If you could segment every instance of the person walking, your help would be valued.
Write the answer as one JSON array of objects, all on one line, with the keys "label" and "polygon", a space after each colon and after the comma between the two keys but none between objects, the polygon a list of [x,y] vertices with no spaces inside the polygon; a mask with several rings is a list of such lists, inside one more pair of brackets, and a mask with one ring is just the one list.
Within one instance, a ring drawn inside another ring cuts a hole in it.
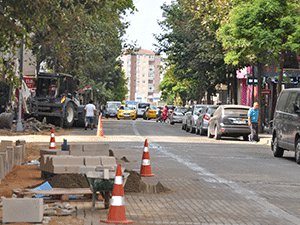
[{"label": "person walking", "polygon": [[88,126],[89,124],[91,128],[92,131],[94,127],[94,119],[96,111],[96,107],[93,103],[93,100],[90,100],[88,104],[86,105],[84,109],[85,111],[85,130],[87,130]]},{"label": "person walking", "polygon": [[250,126],[251,134],[249,136],[249,141],[254,141],[259,142],[258,130],[258,126],[259,110],[259,106],[258,102],[254,102],[253,107],[249,109],[248,114],[248,125]]}]

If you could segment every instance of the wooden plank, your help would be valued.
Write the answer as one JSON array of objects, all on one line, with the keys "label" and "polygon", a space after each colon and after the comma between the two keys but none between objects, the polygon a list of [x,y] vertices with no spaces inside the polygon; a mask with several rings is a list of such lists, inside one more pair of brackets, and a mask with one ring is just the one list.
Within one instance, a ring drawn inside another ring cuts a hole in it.
[{"label": "wooden plank", "polygon": [[29,195],[27,194],[32,194],[51,195],[81,195],[92,194],[92,191],[88,188],[54,188],[50,190],[38,190],[26,189],[16,190],[16,193],[20,194]]}]

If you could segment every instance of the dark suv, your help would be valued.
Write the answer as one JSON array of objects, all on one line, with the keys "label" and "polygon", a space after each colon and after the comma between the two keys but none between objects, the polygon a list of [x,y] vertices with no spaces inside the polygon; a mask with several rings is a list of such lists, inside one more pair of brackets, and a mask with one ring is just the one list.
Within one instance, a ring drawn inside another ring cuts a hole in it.
[{"label": "dark suv", "polygon": [[274,157],[282,157],[284,153],[284,150],[295,151],[296,162],[300,165],[300,88],[295,88],[291,89],[287,89],[282,91],[277,101],[274,116],[273,122],[272,139],[272,149]]}]

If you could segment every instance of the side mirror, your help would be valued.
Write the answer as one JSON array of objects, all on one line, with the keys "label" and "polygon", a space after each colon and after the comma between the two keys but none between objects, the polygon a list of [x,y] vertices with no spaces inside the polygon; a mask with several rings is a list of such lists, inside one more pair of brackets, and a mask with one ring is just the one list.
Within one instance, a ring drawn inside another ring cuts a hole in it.
[{"label": "side mirror", "polygon": [[299,105],[298,105],[294,103],[293,106],[294,107],[294,111],[295,113],[300,114],[300,109]]}]

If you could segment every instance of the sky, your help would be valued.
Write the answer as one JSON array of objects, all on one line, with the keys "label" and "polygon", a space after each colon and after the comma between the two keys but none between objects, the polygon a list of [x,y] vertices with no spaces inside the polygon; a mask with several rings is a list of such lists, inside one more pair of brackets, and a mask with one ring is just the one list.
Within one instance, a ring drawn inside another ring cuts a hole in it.
[{"label": "sky", "polygon": [[133,14],[128,16],[127,19],[130,23],[125,36],[129,43],[136,41],[138,47],[140,47],[144,49],[155,50],[155,46],[153,45],[156,41],[153,34],[159,34],[161,31],[160,27],[157,22],[158,20],[162,20],[162,12],[161,7],[165,1],[168,4],[170,4],[172,0],[133,0],[134,4],[138,11]]}]

